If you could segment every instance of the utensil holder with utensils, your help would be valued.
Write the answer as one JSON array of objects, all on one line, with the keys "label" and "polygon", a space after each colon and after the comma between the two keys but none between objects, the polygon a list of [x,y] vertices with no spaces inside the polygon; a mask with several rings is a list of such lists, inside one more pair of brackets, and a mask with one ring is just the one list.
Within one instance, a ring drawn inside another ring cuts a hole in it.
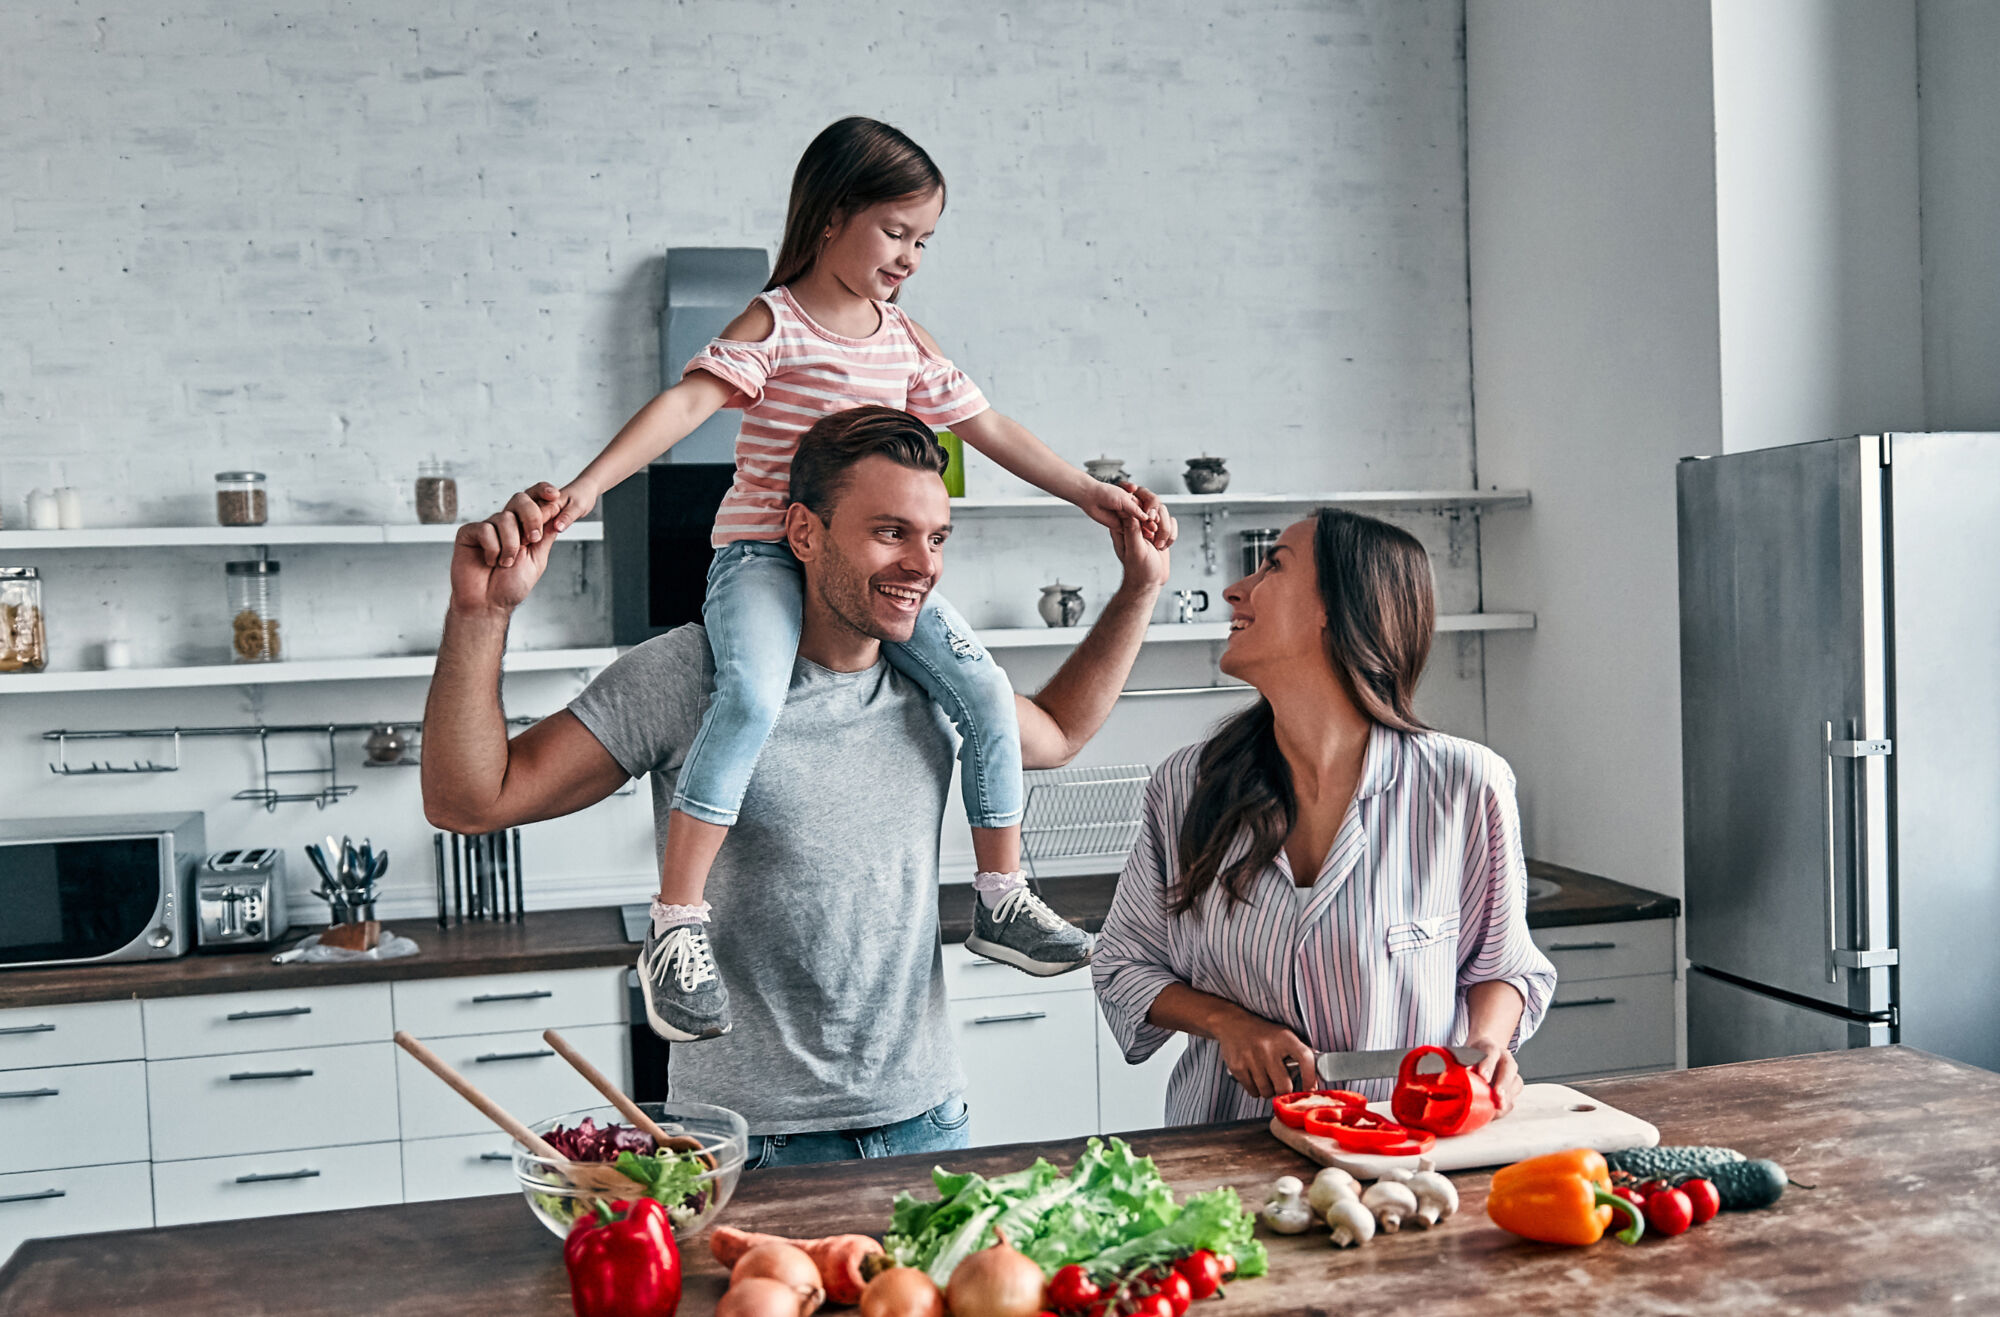
[{"label": "utensil holder with utensils", "polygon": [[467,920],[517,922],[525,915],[525,889],[519,827],[483,834],[433,833],[438,927],[444,928]]}]

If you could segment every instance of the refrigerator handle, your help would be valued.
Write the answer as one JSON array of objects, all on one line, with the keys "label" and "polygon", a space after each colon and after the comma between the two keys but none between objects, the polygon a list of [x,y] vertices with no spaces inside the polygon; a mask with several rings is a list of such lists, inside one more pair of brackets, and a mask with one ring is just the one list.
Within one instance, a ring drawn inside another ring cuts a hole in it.
[{"label": "refrigerator handle", "polygon": [[[1824,764],[1825,768],[1823,809],[1826,828],[1826,892],[1827,982],[1837,982],[1839,969],[1865,969],[1898,965],[1900,956],[1896,948],[1847,950],[1839,945],[1837,918],[1838,880],[1838,856],[1835,801],[1835,758],[1858,760],[1891,755],[1894,743],[1886,739],[1866,740],[1834,740],[1832,722],[1823,723]],[[1856,847],[1854,864],[1857,869],[1866,861],[1865,803],[1860,797],[1862,774],[1857,773],[1857,796],[1855,802]],[[1854,893],[1857,910],[1864,897],[1858,890]]]}]

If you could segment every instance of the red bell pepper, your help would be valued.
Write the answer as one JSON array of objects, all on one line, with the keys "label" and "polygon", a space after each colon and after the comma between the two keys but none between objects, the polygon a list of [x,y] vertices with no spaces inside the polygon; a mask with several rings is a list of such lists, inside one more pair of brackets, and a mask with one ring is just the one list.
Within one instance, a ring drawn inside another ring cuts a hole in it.
[{"label": "red bell pepper", "polygon": [[[1429,1046],[1412,1049],[1403,1059],[1390,1105],[1395,1118],[1405,1126],[1448,1137],[1471,1133],[1491,1121],[1497,1110],[1496,1095],[1490,1083],[1476,1070],[1461,1064],[1443,1047]],[[1441,1059],[1444,1069],[1419,1073],[1418,1064],[1433,1056]]]},{"label": "red bell pepper", "polygon": [[1316,1107],[1305,1112],[1304,1133],[1329,1139],[1342,1149],[1388,1156],[1415,1156],[1428,1153],[1434,1145],[1435,1137],[1429,1133],[1407,1128],[1363,1107]]},{"label": "red bell pepper", "polygon": [[1367,1106],[1366,1096],[1349,1090],[1330,1090],[1323,1089],[1301,1091],[1279,1095],[1273,1102],[1274,1113],[1283,1124],[1296,1129],[1303,1129],[1307,1112],[1322,1107],[1350,1108]]},{"label": "red bell pepper", "polygon": [[628,1204],[622,1217],[600,1202],[594,1214],[581,1215],[572,1226],[563,1247],[576,1317],[674,1317],[682,1289],[680,1256],[662,1203],[645,1197]]}]

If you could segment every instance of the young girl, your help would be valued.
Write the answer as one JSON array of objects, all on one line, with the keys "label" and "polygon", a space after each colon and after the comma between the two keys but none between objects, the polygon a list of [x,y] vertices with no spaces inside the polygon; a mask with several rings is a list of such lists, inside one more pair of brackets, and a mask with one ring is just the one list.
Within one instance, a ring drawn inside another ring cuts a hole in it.
[{"label": "young girl", "polygon": [[[766,290],[688,365],[681,381],[648,403],[577,477],[558,492],[542,486],[537,495],[561,499],[553,521],[558,532],[589,512],[603,492],[651,462],[720,408],[742,408],[734,481],[718,512],[703,616],[717,671],[714,695],[676,783],[651,934],[638,959],[652,1029],[677,1042],[728,1032],[727,994],[709,952],[705,885],[714,857],[737,816],[755,765],[789,689],[801,624],[801,576],[783,538],[790,463],[800,435],[823,415],[870,403],[906,410],[934,427],[945,427],[1013,473],[1115,528],[1126,518],[1162,528],[1153,494],[1098,482],[1062,459],[1021,425],[990,408],[976,386],[947,360],[929,335],[893,303],[917,268],[945,203],[945,180],[928,155],[901,131],[855,116],[830,125],[807,147],[794,175],[782,248]],[[1078,968],[1089,960],[1089,940],[1042,905],[1020,872],[1021,766],[1012,690],[990,655],[953,653],[935,637],[972,634],[947,601],[933,591],[920,620],[911,642],[885,646],[890,661],[935,698],[963,734],[964,801],[972,828],[980,900],[970,950],[1044,976]]]}]

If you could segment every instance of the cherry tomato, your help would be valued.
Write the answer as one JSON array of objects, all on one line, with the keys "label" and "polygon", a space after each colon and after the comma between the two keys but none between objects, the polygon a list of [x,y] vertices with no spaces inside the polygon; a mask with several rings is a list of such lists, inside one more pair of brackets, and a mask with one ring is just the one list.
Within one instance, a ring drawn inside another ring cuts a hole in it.
[{"label": "cherry tomato", "polygon": [[1222,1278],[1226,1281],[1234,1277],[1238,1269],[1237,1259],[1231,1254],[1224,1253],[1216,1255],[1221,1271]]},{"label": "cherry tomato", "polygon": [[1638,1189],[1625,1185],[1614,1185],[1611,1190],[1612,1194],[1631,1203],[1643,1213],[1647,1196]]},{"label": "cherry tomato", "polygon": [[1177,1317],[1173,1304],[1167,1295],[1160,1293],[1152,1293],[1138,1298],[1135,1306],[1130,1309],[1131,1317]]},{"label": "cherry tomato", "polygon": [[1045,1299],[1049,1307],[1056,1309],[1084,1310],[1103,1296],[1103,1292],[1080,1265],[1072,1264],[1060,1268],[1048,1283]]},{"label": "cherry tomato", "polygon": [[1177,1271],[1169,1271],[1158,1281],[1156,1292],[1169,1300],[1173,1310],[1173,1317],[1184,1317],[1193,1300],[1192,1288],[1188,1278]]},{"label": "cherry tomato", "polygon": [[1645,1215],[1649,1232],[1670,1237],[1684,1233],[1693,1222],[1693,1210],[1687,1195],[1677,1189],[1668,1188],[1647,1195],[1645,1202]]},{"label": "cherry tomato", "polygon": [[1712,1181],[1702,1178],[1694,1178],[1677,1187],[1688,1198],[1693,1214],[1693,1224],[1700,1225],[1712,1219],[1720,1210],[1719,1191]]},{"label": "cherry tomato", "polygon": [[1175,1271],[1187,1280],[1193,1298],[1198,1300],[1210,1298],[1219,1289],[1223,1275],[1221,1265],[1216,1255],[1208,1250],[1202,1248],[1175,1262]]}]

